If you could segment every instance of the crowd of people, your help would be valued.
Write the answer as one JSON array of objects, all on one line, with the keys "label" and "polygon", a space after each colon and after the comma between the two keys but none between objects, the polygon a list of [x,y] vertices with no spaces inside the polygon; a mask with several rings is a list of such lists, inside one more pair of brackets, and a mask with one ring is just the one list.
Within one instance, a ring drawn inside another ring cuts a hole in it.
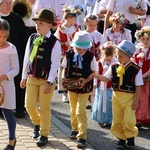
[{"label": "crowd of people", "polygon": [[[46,145],[48,141],[48,137],[50,133],[51,119],[51,99],[57,83],[58,94],[62,94],[62,102],[69,103],[70,107],[71,139],[77,139],[77,147],[81,148],[85,147],[87,137],[88,121],[87,123],[86,109],[87,103],[91,103],[92,117],[102,127],[107,125],[111,127],[110,131],[118,140],[117,149],[123,149],[127,146],[129,148],[134,148],[135,144],[135,138],[138,134],[138,128],[143,125],[150,124],[150,16],[150,1],[148,0],[86,0],[63,0],[59,1],[53,0],[26,0],[26,4],[30,4],[32,14],[26,19],[22,18],[20,15],[13,11],[14,4],[14,0],[0,0],[0,85],[4,88],[5,94],[0,94],[4,100],[0,107],[1,114],[7,122],[8,130],[8,144],[4,150],[14,150],[17,141],[15,136],[16,124],[15,117],[23,118],[26,111],[29,115],[31,120],[34,125],[33,134],[33,139],[38,139],[36,143],[38,147]],[[140,27],[137,27],[137,21],[140,22]]]}]

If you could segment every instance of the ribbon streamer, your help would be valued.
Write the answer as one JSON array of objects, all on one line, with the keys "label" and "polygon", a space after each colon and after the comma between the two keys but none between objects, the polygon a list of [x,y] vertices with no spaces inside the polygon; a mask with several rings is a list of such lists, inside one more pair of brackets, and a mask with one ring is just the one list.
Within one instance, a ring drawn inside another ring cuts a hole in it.
[{"label": "ribbon streamer", "polygon": [[40,36],[38,38],[37,37],[33,43],[34,45],[31,53],[30,56],[29,60],[32,62],[33,62],[34,58],[36,55],[39,45],[41,45],[43,41],[44,37]]},{"label": "ribbon streamer", "polygon": [[73,61],[74,62],[75,62],[78,67],[78,68],[82,69],[82,64],[83,58],[81,54],[76,53],[74,56]]}]

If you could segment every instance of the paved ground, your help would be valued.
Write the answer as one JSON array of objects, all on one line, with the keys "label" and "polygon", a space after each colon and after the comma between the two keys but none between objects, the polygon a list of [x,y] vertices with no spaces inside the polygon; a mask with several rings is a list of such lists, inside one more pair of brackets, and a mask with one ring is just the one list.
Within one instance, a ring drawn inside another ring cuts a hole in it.
[{"label": "paved ground", "polygon": [[[79,148],[76,148],[76,143],[75,139],[74,141],[69,138],[69,136],[71,132],[70,128],[69,128],[59,120],[53,115],[52,116],[51,132],[49,137],[49,141],[47,145],[40,148],[36,146],[36,140],[35,140],[32,138],[33,126],[27,114],[24,119],[16,119],[17,121],[17,128],[16,132],[17,142],[15,150],[47,150],[45,149],[54,150],[76,150]],[[7,144],[8,141],[7,140],[8,133],[6,123],[1,117],[0,120],[0,150],[4,148]],[[92,148],[88,143],[85,148],[91,150],[95,148]]]},{"label": "paved ground", "polygon": [[[26,117],[22,119],[16,119],[17,121],[17,129],[16,134],[17,138],[17,142],[15,150],[38,150],[42,149],[57,150],[77,150],[76,145],[76,141],[69,138],[70,132],[71,134],[70,125],[69,106],[70,105],[66,103],[62,103],[61,99],[61,95],[58,95],[56,90],[52,101],[52,117],[51,132],[49,137],[49,141],[47,145],[43,147],[39,148],[36,145],[36,140],[32,139],[33,126],[27,114]],[[110,133],[110,129],[108,128],[101,128],[96,122],[91,119],[91,111],[87,109],[88,123],[87,143],[85,149],[86,150],[116,150],[117,139]],[[144,127],[139,131],[139,135],[136,139],[136,145],[135,150],[150,150],[150,126],[146,126],[148,127]],[[4,148],[6,146],[7,142],[7,129],[5,121],[1,118],[0,119],[0,150]]]},{"label": "paved ground", "polygon": [[[101,128],[98,124],[98,123],[94,121],[91,117],[91,110],[87,110],[88,122],[87,141],[95,150],[116,150],[117,139],[110,133],[110,128]],[[66,125],[70,128],[70,123],[69,108],[69,104],[65,103],[64,104],[61,100],[62,95],[59,94],[58,96],[57,91],[55,91],[52,103],[52,111],[53,115],[54,115]],[[135,150],[150,150],[150,124],[149,126],[141,128],[139,131],[139,135],[137,136],[135,140],[136,144]]]}]

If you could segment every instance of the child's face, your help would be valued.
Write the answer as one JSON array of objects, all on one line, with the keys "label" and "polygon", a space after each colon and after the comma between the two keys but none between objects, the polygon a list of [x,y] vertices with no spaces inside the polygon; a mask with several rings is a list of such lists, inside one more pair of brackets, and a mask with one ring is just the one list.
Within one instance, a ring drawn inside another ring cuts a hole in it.
[{"label": "child's face", "polygon": [[143,36],[139,39],[145,48],[149,48],[150,46],[150,37],[148,36]]},{"label": "child's face", "polygon": [[75,25],[76,23],[76,17],[70,17],[72,18],[68,18],[67,20],[71,25]]},{"label": "child's face", "polygon": [[105,60],[107,61],[111,61],[113,57],[114,56],[108,55],[110,56],[105,55]]},{"label": "child's face", "polygon": [[122,23],[114,22],[113,24],[113,28],[119,30],[121,29],[119,28],[121,28],[123,24]]},{"label": "child's face", "polygon": [[52,24],[44,21],[38,20],[34,21],[36,22],[36,29],[39,34],[44,36],[45,35],[49,32],[52,27]]},{"label": "child's face", "polygon": [[0,46],[2,46],[6,43],[9,33],[9,31],[4,30],[0,30]]},{"label": "child's face", "polygon": [[130,57],[123,52],[118,49],[116,49],[116,54],[118,59],[121,65],[122,63],[123,65],[127,63],[130,59]]},{"label": "child's face", "polygon": [[12,10],[12,4],[13,4],[12,0],[3,0],[0,5],[0,12],[1,12],[5,14],[9,14]]},{"label": "child's face", "polygon": [[87,28],[88,32],[94,32],[92,31],[97,30],[97,26],[98,22],[97,20],[88,20],[85,24]]},{"label": "child's face", "polygon": [[82,54],[85,53],[86,50],[84,49],[80,49],[76,47],[74,47],[74,49],[78,54]]}]

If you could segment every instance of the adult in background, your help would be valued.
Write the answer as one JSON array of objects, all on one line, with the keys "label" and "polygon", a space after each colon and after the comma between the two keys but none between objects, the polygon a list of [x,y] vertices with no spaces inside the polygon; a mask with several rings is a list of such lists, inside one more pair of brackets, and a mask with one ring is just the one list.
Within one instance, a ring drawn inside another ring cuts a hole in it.
[{"label": "adult in background", "polygon": [[97,28],[98,31],[103,34],[104,26],[104,22],[107,11],[106,7],[109,1],[110,0],[100,0],[102,1],[98,0],[97,0],[95,4],[95,6],[93,10],[93,14],[97,15],[99,18],[99,20]]},{"label": "adult in background", "polygon": [[11,12],[12,11],[13,1],[11,0],[2,0],[0,4],[0,14],[1,18],[7,20],[10,25],[10,34],[8,38],[8,41],[15,45],[18,53],[20,69],[19,73],[15,78],[16,97],[16,117],[20,118],[24,117],[25,114],[24,113],[25,109],[24,104],[25,90],[20,88],[21,72],[23,64],[23,60],[24,56],[25,48],[27,41],[27,32],[25,26],[25,25],[22,19],[18,14]]},{"label": "adult in background", "polygon": [[146,13],[147,8],[146,4],[144,0],[138,0],[134,1],[128,0],[124,1],[126,0],[110,0],[106,8],[108,9],[105,19],[104,28],[104,33],[107,28],[108,28],[109,24],[109,17],[114,13],[118,12],[122,12],[124,14],[125,18],[127,18],[129,22],[125,27],[126,27],[126,28],[131,30],[132,38],[132,42],[134,43],[136,39],[135,39],[134,35],[137,29],[137,27],[135,23],[138,19],[138,15],[141,16],[141,15],[145,15]]},{"label": "adult in background", "polygon": [[29,37],[31,34],[36,32],[35,23],[32,19],[35,15],[35,13],[34,8],[33,10],[36,0],[29,0],[29,1],[31,4],[32,8],[32,12],[31,16],[27,19],[24,20],[24,21],[27,31]]},{"label": "adult in background", "polygon": [[55,21],[61,21],[63,16],[63,10],[62,12],[63,7],[65,4],[73,6],[72,1],[70,0],[60,0],[62,1],[58,0],[36,0],[35,7],[34,5],[34,10],[37,14],[42,8],[48,9],[54,13],[55,17]]}]

